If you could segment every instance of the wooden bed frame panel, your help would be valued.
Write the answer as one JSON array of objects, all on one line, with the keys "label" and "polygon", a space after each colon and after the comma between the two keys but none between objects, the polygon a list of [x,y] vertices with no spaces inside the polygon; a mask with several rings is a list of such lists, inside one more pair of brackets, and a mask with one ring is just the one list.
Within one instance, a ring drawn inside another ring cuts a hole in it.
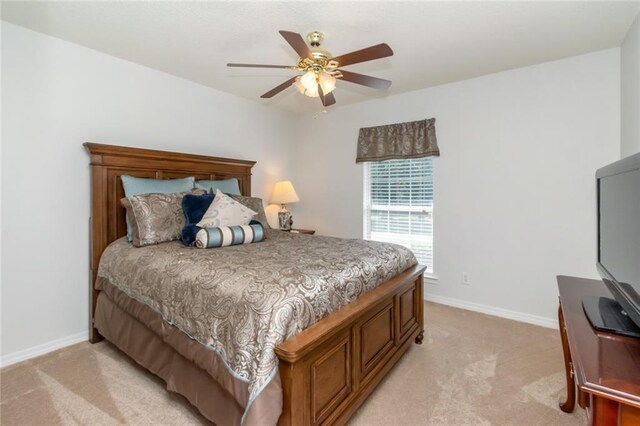
[{"label": "wooden bed frame panel", "polygon": [[423,267],[417,265],[407,270],[278,346],[275,351],[280,361],[280,372],[284,395],[284,406],[279,425],[311,425],[344,424],[355,412],[407,350],[414,341],[421,345],[424,336]]},{"label": "wooden bed frame panel", "polygon": [[[408,349],[412,342],[422,343],[424,332],[423,309],[423,268],[417,264],[275,348],[280,362],[280,373],[283,390],[283,412],[278,422],[282,425],[302,425],[343,424],[348,420],[382,379]],[[119,200],[125,195],[120,178],[124,174],[133,176],[166,179],[194,176],[198,179],[214,179],[238,178],[242,195],[251,196],[251,169],[256,162],[250,161],[90,143],[84,143],[91,156],[92,201],[91,205],[90,340],[93,344],[103,338],[93,326],[93,315],[98,294],[94,284],[101,255],[108,244],[126,234],[125,211]]]}]

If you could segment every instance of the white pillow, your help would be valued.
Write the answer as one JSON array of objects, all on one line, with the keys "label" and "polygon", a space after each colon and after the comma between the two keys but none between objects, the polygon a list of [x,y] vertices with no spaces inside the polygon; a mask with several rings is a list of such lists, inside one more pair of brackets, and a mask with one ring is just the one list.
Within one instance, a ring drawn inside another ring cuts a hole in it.
[{"label": "white pillow", "polygon": [[257,213],[233,199],[217,189],[214,200],[204,215],[201,221],[197,223],[197,226],[202,228],[209,227],[232,226],[247,225]]}]

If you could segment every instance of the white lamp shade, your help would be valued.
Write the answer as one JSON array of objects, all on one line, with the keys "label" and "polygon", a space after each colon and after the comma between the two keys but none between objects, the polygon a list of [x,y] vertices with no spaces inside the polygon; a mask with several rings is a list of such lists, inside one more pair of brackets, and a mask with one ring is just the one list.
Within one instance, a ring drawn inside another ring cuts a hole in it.
[{"label": "white lamp shade", "polygon": [[275,204],[286,204],[298,202],[299,198],[291,182],[287,180],[276,182],[270,201],[270,203]]}]

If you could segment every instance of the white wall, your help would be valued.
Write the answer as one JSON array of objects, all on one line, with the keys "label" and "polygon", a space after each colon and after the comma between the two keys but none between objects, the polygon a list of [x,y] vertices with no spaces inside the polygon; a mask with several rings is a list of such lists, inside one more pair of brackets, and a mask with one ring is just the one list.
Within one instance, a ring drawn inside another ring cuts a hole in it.
[{"label": "white wall", "polygon": [[[616,48],[477,78],[336,109],[332,112],[307,118],[299,123],[296,184],[302,201],[297,205],[297,226],[317,229],[320,234],[357,238],[362,236],[363,166],[354,164],[358,128],[435,117],[441,156],[434,161],[435,175],[434,225],[435,229],[435,273],[439,278],[436,285],[427,285],[428,294],[435,299],[549,325],[554,325],[557,307],[556,274],[596,277],[595,262],[596,233],[594,174],[596,169],[619,158],[620,114],[620,49]],[[471,286],[461,285],[462,271],[470,273]]]},{"label": "white wall", "polygon": [[267,198],[276,179],[291,177],[285,173],[292,167],[293,118],[269,106],[264,106],[54,38],[2,22],[2,306],[2,361],[6,363],[77,340],[85,340],[88,327],[88,302],[89,252],[88,248],[89,190],[89,158],[81,144],[87,141],[259,160],[254,168],[253,193]]},{"label": "white wall", "polygon": [[638,15],[627,34],[621,48],[621,157],[625,157],[640,151],[640,15]]}]

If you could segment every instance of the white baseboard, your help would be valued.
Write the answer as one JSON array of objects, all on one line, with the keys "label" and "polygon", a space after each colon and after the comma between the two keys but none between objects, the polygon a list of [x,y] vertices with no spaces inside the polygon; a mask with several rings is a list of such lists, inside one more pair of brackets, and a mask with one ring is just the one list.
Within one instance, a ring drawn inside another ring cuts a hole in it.
[{"label": "white baseboard", "polygon": [[489,315],[513,320],[549,328],[558,329],[558,320],[553,318],[548,318],[495,307],[437,295],[429,294],[425,293],[424,299],[427,301],[481,313]]},{"label": "white baseboard", "polygon": [[0,357],[0,368],[4,367],[29,359],[78,343],[89,340],[88,330],[77,334],[58,339],[22,350],[11,353]]}]

